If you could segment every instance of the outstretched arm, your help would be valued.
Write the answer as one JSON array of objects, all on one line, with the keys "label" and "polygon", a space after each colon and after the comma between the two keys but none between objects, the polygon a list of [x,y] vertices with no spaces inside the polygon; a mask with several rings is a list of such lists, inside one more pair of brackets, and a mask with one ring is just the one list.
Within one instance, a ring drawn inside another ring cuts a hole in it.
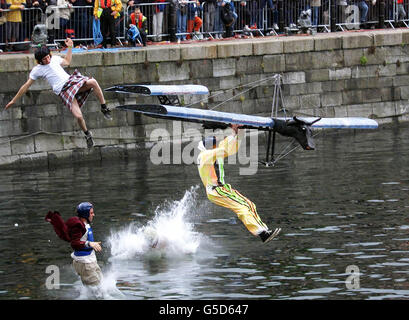
[{"label": "outstretched arm", "polygon": [[236,124],[231,124],[231,127],[234,133],[234,134],[227,137],[222,141],[220,143],[218,147],[219,150],[220,148],[224,150],[224,157],[227,157],[233,155],[238,152],[244,132],[244,130],[239,131],[239,129],[240,125]]},{"label": "outstretched arm", "polygon": [[65,43],[68,49],[67,48],[67,53],[61,64],[63,66],[69,66],[71,62],[72,58],[72,52],[73,42],[71,38],[67,38],[65,41]]},{"label": "outstretched arm", "polygon": [[239,131],[240,125],[232,124],[231,127],[235,135],[230,135],[220,142],[217,148],[209,150],[207,150],[202,153],[201,162],[203,164],[209,164],[213,165],[217,158],[224,158],[233,155],[238,152],[239,147],[244,134],[244,130]]},{"label": "outstretched arm", "polygon": [[233,131],[234,131],[236,135],[238,134],[238,130],[240,126],[239,124],[231,124],[231,127]]},{"label": "outstretched arm", "polygon": [[26,83],[22,86],[21,87],[13,99],[6,105],[4,110],[6,110],[12,106],[17,100],[18,99],[25,94],[34,81],[30,78],[29,78]]}]

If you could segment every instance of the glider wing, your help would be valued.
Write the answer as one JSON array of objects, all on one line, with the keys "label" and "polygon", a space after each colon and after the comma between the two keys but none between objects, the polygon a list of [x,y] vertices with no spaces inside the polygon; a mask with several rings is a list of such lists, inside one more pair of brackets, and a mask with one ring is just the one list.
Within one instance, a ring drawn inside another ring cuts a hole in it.
[{"label": "glider wing", "polygon": [[201,95],[208,94],[209,92],[208,88],[204,86],[200,85],[143,85],[125,84],[123,85],[118,85],[105,89],[105,91],[117,92],[122,93],[132,93],[149,96],[156,96],[179,95],[189,94],[196,95]]},{"label": "glider wing", "polygon": [[[150,117],[201,123],[206,124],[239,124],[246,128],[252,128],[260,130],[270,130],[274,129],[274,119],[267,117],[215,111],[193,108],[189,108],[176,106],[162,105],[145,104],[141,105],[128,105],[118,106],[117,109],[126,110],[146,115]],[[349,118],[322,118],[318,121],[312,124],[312,128],[326,128],[349,129],[377,129],[378,123],[374,120],[361,117],[351,117]],[[318,119],[313,117],[298,117],[298,119],[308,122],[312,122]],[[291,120],[288,118],[277,118],[277,120]]]}]

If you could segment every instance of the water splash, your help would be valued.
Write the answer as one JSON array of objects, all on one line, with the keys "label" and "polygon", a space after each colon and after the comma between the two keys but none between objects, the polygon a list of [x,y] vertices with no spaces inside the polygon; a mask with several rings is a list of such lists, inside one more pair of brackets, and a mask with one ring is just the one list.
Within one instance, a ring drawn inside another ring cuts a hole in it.
[{"label": "water splash", "polygon": [[[194,274],[193,270],[201,270],[197,265],[196,256],[201,240],[207,239],[201,253],[206,255],[206,248],[211,241],[201,234],[195,231],[192,221],[199,219],[198,213],[202,209],[196,200],[196,190],[200,187],[196,186],[186,191],[181,200],[175,201],[169,201],[156,208],[154,217],[143,225],[134,222],[124,227],[120,230],[112,230],[107,242],[110,252],[109,260],[110,268],[103,270],[103,282],[96,288],[83,287],[79,281],[76,287],[80,293],[79,299],[139,299],[160,297],[162,293],[162,280],[157,290],[157,279],[158,275],[167,282],[173,283],[170,287],[184,292],[192,290],[192,279],[196,279],[194,275],[190,278],[186,274]],[[135,290],[135,283],[139,287],[151,288],[142,292]],[[181,278],[174,275],[177,269],[176,274],[180,274]],[[191,259],[191,255],[195,255],[195,259]]]},{"label": "water splash", "polygon": [[166,203],[156,209],[154,218],[145,225],[141,226],[136,223],[132,223],[120,231],[112,232],[108,240],[111,251],[110,261],[117,260],[129,260],[139,255],[154,257],[178,257],[189,254],[194,254],[199,247],[201,235],[194,231],[193,224],[188,221],[194,214],[197,206],[196,201],[196,192],[198,185],[185,192],[182,200]]},{"label": "water splash", "polygon": [[100,284],[97,286],[83,286],[80,280],[73,286],[79,291],[79,297],[76,298],[79,300],[113,300],[124,299],[125,295],[118,289],[116,285],[118,276],[117,272],[111,269],[109,270],[103,270],[103,277]]}]

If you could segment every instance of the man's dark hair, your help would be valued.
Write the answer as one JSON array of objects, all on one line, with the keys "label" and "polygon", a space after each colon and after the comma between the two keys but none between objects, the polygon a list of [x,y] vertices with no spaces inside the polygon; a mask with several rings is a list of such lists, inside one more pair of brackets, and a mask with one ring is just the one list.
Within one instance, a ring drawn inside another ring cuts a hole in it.
[{"label": "man's dark hair", "polygon": [[42,64],[42,59],[48,55],[50,55],[50,50],[46,47],[48,46],[43,45],[37,49],[36,50],[34,54],[35,58],[39,64]]}]

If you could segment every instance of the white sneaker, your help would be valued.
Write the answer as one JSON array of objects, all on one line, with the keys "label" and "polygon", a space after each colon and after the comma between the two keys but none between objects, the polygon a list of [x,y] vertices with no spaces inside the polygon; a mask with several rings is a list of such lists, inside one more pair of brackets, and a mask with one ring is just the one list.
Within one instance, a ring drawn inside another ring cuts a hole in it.
[{"label": "white sneaker", "polygon": [[196,31],[195,34],[198,40],[203,40],[203,34],[198,31]]},{"label": "white sneaker", "polygon": [[246,25],[243,29],[244,32],[251,32],[251,29]]},{"label": "white sneaker", "polygon": [[291,23],[289,27],[292,28],[296,28],[296,25],[293,23]]},{"label": "white sneaker", "polygon": [[277,24],[275,22],[273,25],[274,30],[279,30],[279,28]]}]

